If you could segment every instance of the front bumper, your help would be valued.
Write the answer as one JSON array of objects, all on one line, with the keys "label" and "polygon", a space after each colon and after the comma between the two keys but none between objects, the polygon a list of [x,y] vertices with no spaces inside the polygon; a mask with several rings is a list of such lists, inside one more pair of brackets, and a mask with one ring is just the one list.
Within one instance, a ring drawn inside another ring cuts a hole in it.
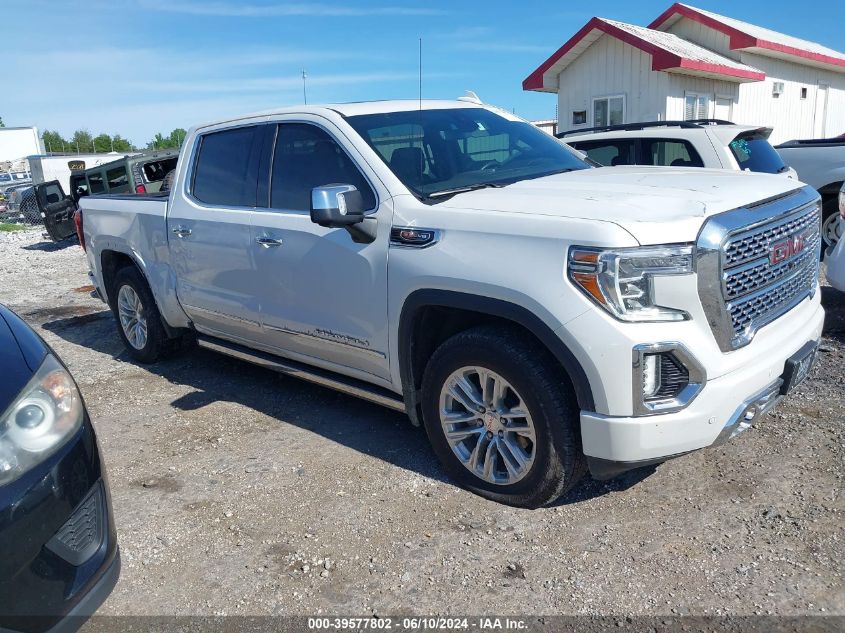
[{"label": "front bumper", "polygon": [[774,406],[780,398],[781,377],[784,373],[786,361],[809,341],[817,341],[820,337],[825,313],[816,301],[817,308],[803,316],[807,317],[789,339],[781,339],[778,349],[771,349],[738,368],[708,381],[703,389],[687,408],[673,413],[638,417],[632,416],[613,416],[581,411],[581,429],[583,448],[594,477],[606,479],[631,469],[658,462],[729,439],[749,426],[748,412],[755,411],[754,420]]}]

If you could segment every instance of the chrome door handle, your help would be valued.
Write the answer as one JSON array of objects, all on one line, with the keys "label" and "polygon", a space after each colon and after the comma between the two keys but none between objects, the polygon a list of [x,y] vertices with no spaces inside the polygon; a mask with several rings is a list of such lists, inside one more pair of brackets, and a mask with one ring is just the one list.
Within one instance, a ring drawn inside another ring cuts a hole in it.
[{"label": "chrome door handle", "polygon": [[255,238],[255,242],[265,248],[276,247],[282,245],[282,240],[264,236]]},{"label": "chrome door handle", "polygon": [[172,229],[172,233],[181,238],[191,235],[192,231],[191,229],[180,226]]}]

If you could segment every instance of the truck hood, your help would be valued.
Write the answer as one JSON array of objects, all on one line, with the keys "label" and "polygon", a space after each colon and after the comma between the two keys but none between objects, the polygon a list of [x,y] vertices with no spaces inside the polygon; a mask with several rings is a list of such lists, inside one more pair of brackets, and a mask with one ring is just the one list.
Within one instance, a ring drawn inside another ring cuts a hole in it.
[{"label": "truck hood", "polygon": [[802,187],[803,183],[777,175],[699,168],[628,167],[618,166],[582,170],[522,181],[500,188],[484,189],[458,194],[438,204],[439,207],[482,210],[509,213],[536,214],[613,222],[629,232],[643,245],[694,241],[705,219],[713,215],[784,194]]}]

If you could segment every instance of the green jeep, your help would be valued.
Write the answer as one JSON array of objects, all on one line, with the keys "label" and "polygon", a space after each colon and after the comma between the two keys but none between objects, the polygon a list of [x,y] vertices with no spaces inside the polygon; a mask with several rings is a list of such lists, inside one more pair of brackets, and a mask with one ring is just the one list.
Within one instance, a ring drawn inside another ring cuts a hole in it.
[{"label": "green jeep", "polygon": [[129,156],[85,170],[85,179],[74,183],[74,191],[78,196],[85,195],[124,193],[154,193],[160,191],[165,177],[176,168],[179,150],[174,149],[150,152]]}]

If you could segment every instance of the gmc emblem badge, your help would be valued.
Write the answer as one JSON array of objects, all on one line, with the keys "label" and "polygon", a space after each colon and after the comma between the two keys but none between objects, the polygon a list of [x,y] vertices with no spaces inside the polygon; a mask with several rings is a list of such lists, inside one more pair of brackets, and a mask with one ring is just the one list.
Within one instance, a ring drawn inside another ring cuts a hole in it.
[{"label": "gmc emblem badge", "polygon": [[772,245],[769,256],[771,264],[775,265],[785,261],[801,253],[805,247],[805,235],[795,235]]}]

